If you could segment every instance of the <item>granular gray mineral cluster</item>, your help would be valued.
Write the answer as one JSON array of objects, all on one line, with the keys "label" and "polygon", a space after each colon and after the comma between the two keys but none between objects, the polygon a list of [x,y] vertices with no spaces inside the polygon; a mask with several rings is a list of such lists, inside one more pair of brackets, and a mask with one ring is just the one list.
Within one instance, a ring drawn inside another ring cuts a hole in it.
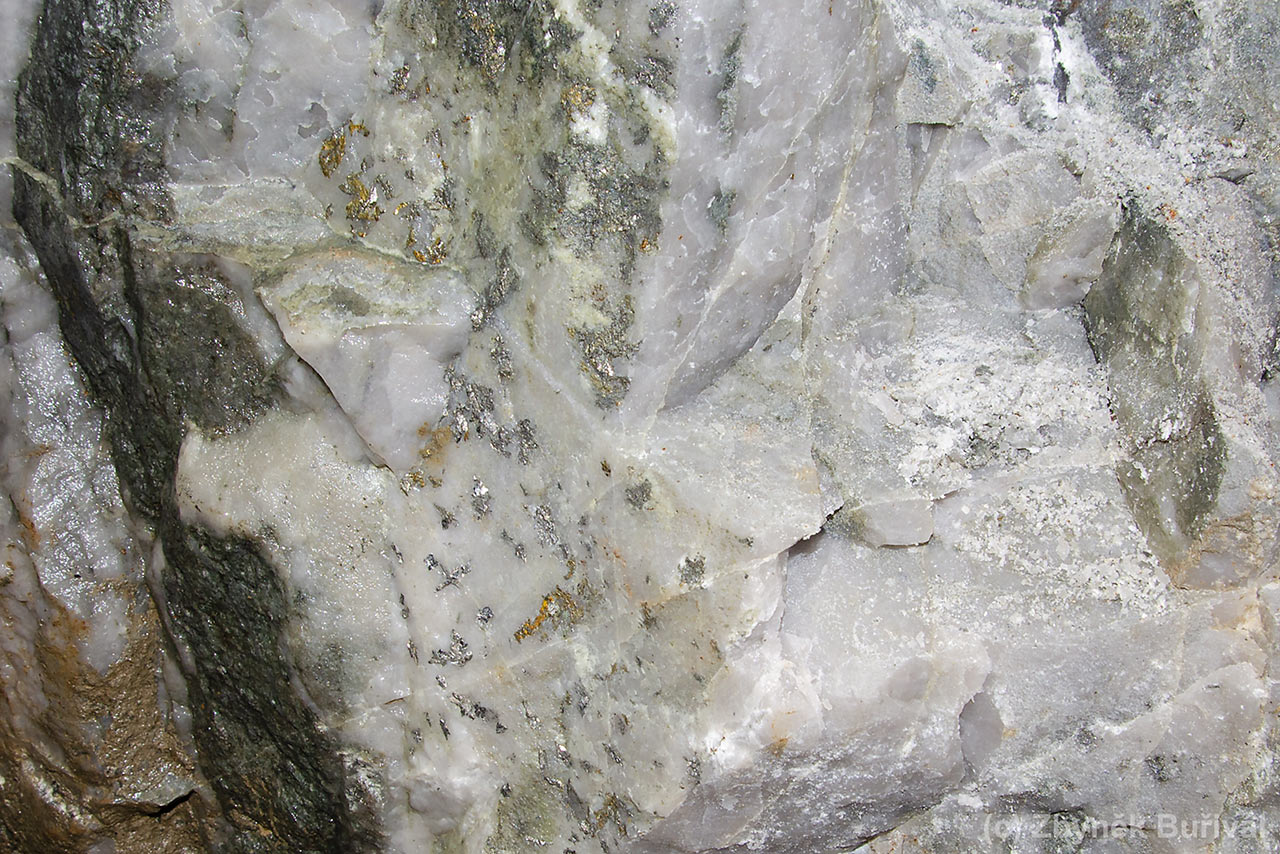
[{"label": "granular gray mineral cluster", "polygon": [[0,0],[0,451],[0,852],[55,854],[1051,854],[1267,854],[1280,840],[1280,6],[1239,0]]}]

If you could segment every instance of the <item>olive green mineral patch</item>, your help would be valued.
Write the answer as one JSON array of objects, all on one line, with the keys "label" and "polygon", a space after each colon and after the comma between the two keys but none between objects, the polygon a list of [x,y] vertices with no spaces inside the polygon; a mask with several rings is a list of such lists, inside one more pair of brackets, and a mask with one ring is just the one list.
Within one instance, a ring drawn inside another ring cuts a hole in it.
[{"label": "olive green mineral patch", "polygon": [[630,378],[620,373],[614,362],[630,358],[639,347],[628,339],[628,331],[634,319],[634,311],[630,295],[627,295],[615,309],[607,315],[608,323],[602,326],[590,327],[573,327],[568,330],[569,337],[577,344],[582,355],[581,370],[594,391],[596,404],[599,408],[607,410],[618,406],[625,396],[630,384]]},{"label": "olive green mineral patch", "polygon": [[1200,375],[1201,343],[1195,338],[1190,320],[1197,307],[1190,302],[1198,290],[1195,268],[1162,225],[1129,207],[1104,263],[1102,276],[1084,300],[1086,330],[1094,353],[1107,370],[1113,409],[1130,460],[1120,466],[1120,481],[1136,519],[1154,551],[1166,565],[1174,564],[1202,533],[1215,508],[1226,464],[1226,445],[1211,398]]},{"label": "olive green mineral patch", "polygon": [[[393,88],[417,93],[416,100],[401,102],[409,121],[430,117],[448,190],[459,204],[424,213],[422,226],[408,232],[403,251],[417,260],[458,269],[479,297],[471,319],[474,332],[488,328],[499,312],[526,313],[530,301],[510,299],[517,290],[529,287],[531,299],[549,280],[566,283],[549,299],[538,299],[538,317],[520,317],[511,334],[536,351],[536,338],[566,333],[576,346],[585,395],[605,410],[617,407],[631,384],[625,364],[638,348],[628,335],[634,316],[630,292],[639,254],[655,248],[661,228],[660,202],[667,189],[669,136],[658,125],[665,121],[652,105],[674,95],[674,46],[659,34],[677,13],[674,4],[658,3],[637,36],[608,24],[614,11],[592,4],[571,14],[544,0],[453,0],[432,4],[406,0],[385,14],[405,38],[398,46],[411,58],[391,72]],[[352,171],[343,204],[354,235],[375,238],[391,219],[411,215],[417,189],[402,193],[403,202],[388,204],[366,176],[391,168],[376,163],[358,173],[347,164],[354,160],[349,133],[343,169]],[[733,197],[726,193],[710,216],[726,219]],[[409,185],[393,175],[391,182],[398,190]],[[417,84],[418,79],[433,81],[429,89]]]},{"label": "olive green mineral patch", "polygon": [[549,784],[540,779],[533,778],[519,785],[505,787],[496,810],[495,831],[485,843],[486,854],[523,854],[554,842],[559,832],[559,818],[563,811],[558,798]]}]

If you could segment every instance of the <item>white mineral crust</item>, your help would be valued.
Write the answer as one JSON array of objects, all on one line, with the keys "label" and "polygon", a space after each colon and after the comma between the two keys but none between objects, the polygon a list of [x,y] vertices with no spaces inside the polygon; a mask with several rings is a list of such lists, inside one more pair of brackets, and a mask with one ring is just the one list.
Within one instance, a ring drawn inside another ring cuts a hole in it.
[{"label": "white mineral crust", "polygon": [[[278,572],[291,608],[285,641],[305,701],[368,773],[387,852],[1051,851],[1055,833],[1079,833],[1087,851],[1265,851],[1280,800],[1275,774],[1277,580],[1276,394],[1261,377],[1275,308],[1263,240],[1239,185],[1195,171],[1231,142],[1158,143],[1125,119],[1074,18],[1054,22],[1039,5],[978,0],[529,4],[536,39],[557,47],[555,71],[535,80],[528,41],[457,51],[472,3],[436,4],[326,0],[237,3],[173,0],[140,65],[177,82],[166,152],[175,220],[145,240],[218,258],[265,359],[278,363],[288,402],[237,431],[185,430],[176,484],[184,521],[258,541]],[[121,552],[133,547],[96,421],[21,258],[3,258],[7,487],[40,527],[66,529],[58,550],[32,554],[40,583],[88,623],[83,655],[104,670],[119,652]],[[1171,817],[1244,826],[1234,838],[1162,833]],[[1145,222],[1163,229],[1137,260],[1124,267]]]}]

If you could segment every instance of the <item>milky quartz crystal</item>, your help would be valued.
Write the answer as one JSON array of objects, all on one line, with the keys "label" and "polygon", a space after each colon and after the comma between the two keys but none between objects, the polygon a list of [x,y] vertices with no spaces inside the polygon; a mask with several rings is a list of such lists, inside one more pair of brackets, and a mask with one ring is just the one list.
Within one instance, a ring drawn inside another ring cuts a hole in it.
[{"label": "milky quartz crystal", "polygon": [[373,0],[7,0],[0,289],[6,560],[0,578],[0,849],[81,852],[672,852],[1266,852],[1280,835],[1277,745],[1278,312],[1280,11],[1248,0]]}]

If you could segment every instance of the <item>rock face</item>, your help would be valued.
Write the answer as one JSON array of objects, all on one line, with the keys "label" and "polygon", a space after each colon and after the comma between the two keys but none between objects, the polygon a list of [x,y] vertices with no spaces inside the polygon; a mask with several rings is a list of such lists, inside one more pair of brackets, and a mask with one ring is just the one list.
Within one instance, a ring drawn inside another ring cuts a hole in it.
[{"label": "rock face", "polygon": [[763,0],[420,0],[275,2],[15,1],[7,82],[2,286],[6,560],[0,580],[0,848],[78,852],[367,852],[1270,851],[1280,826],[1276,752],[1280,393],[1276,10],[1265,4],[1158,0],[770,3]]}]

